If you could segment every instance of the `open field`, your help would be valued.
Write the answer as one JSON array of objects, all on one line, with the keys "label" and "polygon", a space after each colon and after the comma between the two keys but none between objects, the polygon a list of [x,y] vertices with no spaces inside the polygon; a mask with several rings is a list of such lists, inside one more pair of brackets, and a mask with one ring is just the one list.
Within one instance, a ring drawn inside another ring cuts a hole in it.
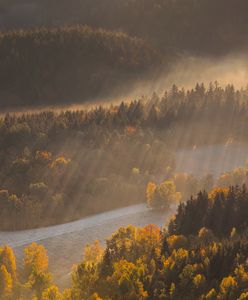
[{"label": "open field", "polygon": [[[50,270],[54,275],[55,283],[64,288],[69,285],[70,279],[71,266],[79,262],[82,257],[84,246],[98,239],[104,245],[106,239],[121,226],[133,225],[142,227],[152,223],[161,226],[165,225],[168,221],[173,213],[173,211],[165,213],[158,213],[147,208],[145,204],[140,204],[95,215],[70,223],[37,229],[13,232],[0,232],[0,245],[7,244],[13,248],[16,254],[18,262],[21,262],[23,248],[32,242],[36,242],[44,245],[48,252],[50,263]],[[177,162],[176,169],[177,172],[187,172],[199,176],[203,175],[207,173],[211,173],[217,176],[225,171],[229,171],[244,164],[248,157],[248,145],[226,145],[220,145],[195,148],[178,151],[176,155]]]},{"label": "open field", "polygon": [[185,149],[181,150],[176,153],[176,172],[184,172],[193,174],[196,176],[201,176],[210,173],[216,177],[223,173],[223,172],[232,171],[233,169],[244,165],[248,159],[248,144],[227,144],[225,145],[213,145],[201,147],[196,147],[196,146],[192,149]]},{"label": "open field", "polygon": [[[0,245],[7,244],[13,248],[17,257],[18,263],[21,263],[23,248],[32,242],[36,242],[42,244],[46,247],[49,258],[50,270],[54,275],[55,282],[61,287],[69,286],[70,278],[71,266],[77,263],[82,259],[83,249],[88,243],[98,240],[104,245],[106,239],[121,226],[133,225],[142,227],[152,223],[161,226],[165,225],[173,214],[173,210],[167,213],[158,213],[147,208],[145,204],[139,204],[132,206],[118,209],[95,215],[70,223],[43,228],[12,232],[0,232]],[[236,145],[219,145],[202,147],[177,151],[176,158],[177,163],[176,168],[176,172],[186,172],[201,176],[207,173],[211,173],[217,176],[225,171],[229,171],[244,164],[248,158],[248,146],[244,144]]]},{"label": "open field", "polygon": [[69,284],[70,278],[71,266],[79,262],[82,257],[84,246],[98,239],[103,244],[106,239],[121,226],[128,226],[130,224],[141,227],[152,223],[162,227],[169,219],[171,212],[160,214],[149,209],[142,204],[115,210],[85,218],[81,220],[66,224],[44,228],[10,233],[6,232],[0,232],[0,245],[8,243],[14,249],[18,262],[21,262],[23,248],[32,242],[36,242],[44,245],[47,250],[49,258],[50,270],[54,275],[55,282],[63,288]]}]

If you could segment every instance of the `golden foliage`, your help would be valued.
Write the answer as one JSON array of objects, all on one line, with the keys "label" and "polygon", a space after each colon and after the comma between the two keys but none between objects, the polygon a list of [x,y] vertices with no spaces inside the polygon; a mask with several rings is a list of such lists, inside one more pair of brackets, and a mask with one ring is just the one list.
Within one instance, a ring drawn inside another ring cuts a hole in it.
[{"label": "golden foliage", "polygon": [[193,284],[197,287],[195,288],[199,288],[205,284],[206,280],[205,276],[201,274],[197,274],[193,279]]},{"label": "golden foliage", "polygon": [[149,182],[146,189],[146,195],[147,203],[150,207],[151,206],[153,199],[155,190],[157,186],[156,185],[154,182]]},{"label": "golden foliage", "polygon": [[91,300],[104,300],[100,297],[99,296],[97,293],[95,293],[88,299]]},{"label": "golden foliage", "polygon": [[70,163],[70,159],[67,159],[63,156],[59,156],[61,157],[57,157],[54,161],[51,162],[50,166],[52,169],[57,168],[61,169],[62,168]]},{"label": "golden foliage", "polygon": [[146,191],[146,196],[148,205],[153,207],[156,208],[168,208],[171,204],[175,204],[179,202],[181,199],[181,193],[177,192],[175,183],[171,180],[167,180],[158,185],[152,182],[148,183]]},{"label": "golden foliage", "polygon": [[131,126],[127,126],[125,129],[125,133],[128,135],[132,135],[136,134],[138,129],[136,128],[138,127]]},{"label": "golden foliage", "polygon": [[47,151],[36,151],[35,159],[38,161],[43,162],[49,162],[51,160],[52,156],[53,155],[49,152]]},{"label": "golden foliage", "polygon": [[228,196],[227,195],[229,191],[229,189],[227,188],[219,188],[219,187],[214,189],[207,195],[209,195],[209,199],[213,201],[215,200],[213,199],[215,199],[217,195],[219,195],[223,194],[224,196]]},{"label": "golden foliage", "polygon": [[138,168],[132,168],[132,174],[135,175],[139,175],[140,173],[140,169]]},{"label": "golden foliage", "polygon": [[43,291],[41,298],[41,300],[62,300],[62,296],[59,291],[58,287],[54,285],[52,285],[52,286]]},{"label": "golden foliage", "polygon": [[186,248],[187,246],[187,242],[188,244],[187,238],[181,235],[172,235],[167,238],[167,242],[171,250],[175,249]]},{"label": "golden foliage", "polygon": [[238,299],[239,300],[248,300],[248,292],[243,292],[245,293],[242,293]]},{"label": "golden foliage", "polygon": [[235,270],[235,272],[236,278],[240,285],[244,286],[248,286],[248,272],[246,272],[244,265],[239,265]]},{"label": "golden foliage", "polygon": [[32,244],[25,248],[24,251],[24,258],[23,262],[24,262],[25,271],[29,274],[33,272],[46,272],[48,268],[48,257],[45,249],[44,246],[36,244],[37,243],[32,243]]},{"label": "golden foliage", "polygon": [[215,289],[211,289],[206,296],[206,300],[216,300],[217,298],[217,293]]},{"label": "golden foliage", "polygon": [[143,228],[139,228],[136,233],[136,241],[138,248],[139,248],[141,253],[147,253],[151,251],[153,248],[154,250],[158,249],[161,244],[161,234],[160,229],[158,226],[151,224],[149,225],[148,225]]},{"label": "golden foliage", "polygon": [[1,265],[0,268],[0,295],[6,295],[10,293],[11,293],[13,286],[13,282],[11,276],[11,275],[7,270],[6,266],[5,265]]},{"label": "golden foliage", "polygon": [[140,280],[140,276],[142,276],[142,272],[144,275],[144,266],[137,266],[134,264],[125,260],[126,259],[122,259],[114,264],[114,270],[113,274],[109,279],[110,284],[113,288],[112,293],[112,299],[119,300],[125,299],[144,300],[148,298],[148,293],[144,290],[144,286]]},{"label": "golden foliage", "polygon": [[230,276],[229,276],[225,278],[224,278],[221,283],[220,288],[221,292],[224,294],[229,294],[233,289],[237,287],[237,282],[234,277]]},{"label": "golden foliage", "polygon": [[9,273],[10,273],[13,280],[17,279],[16,278],[16,261],[14,253],[12,248],[8,246],[3,246],[5,247],[0,248],[0,264],[4,265]]},{"label": "golden foliage", "polygon": [[98,263],[101,259],[103,255],[103,248],[101,246],[99,241],[97,240],[91,245],[86,245],[86,247],[84,249],[84,260],[88,261],[89,262],[93,262]]}]

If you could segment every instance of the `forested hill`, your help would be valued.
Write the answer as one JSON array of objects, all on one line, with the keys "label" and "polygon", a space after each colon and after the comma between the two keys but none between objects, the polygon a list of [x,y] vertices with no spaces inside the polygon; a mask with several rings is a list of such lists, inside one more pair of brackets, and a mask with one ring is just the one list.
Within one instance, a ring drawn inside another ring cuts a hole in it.
[{"label": "forested hill", "polygon": [[159,53],[142,40],[130,37],[121,33],[113,33],[101,30],[94,30],[86,26],[75,26],[53,29],[43,29],[13,31],[0,34],[0,104],[1,108],[8,106],[42,105],[90,100],[99,96],[103,97],[107,92],[123,84],[136,79],[155,65],[160,61]]},{"label": "forested hill", "polygon": [[64,0],[36,0],[32,1],[28,0],[21,1],[15,0],[9,1],[5,0],[0,3],[0,28],[4,29],[11,28],[46,26],[55,26],[67,24],[87,24],[91,26],[105,28],[113,30],[121,30],[130,34],[146,39],[162,49],[166,52],[181,51],[185,51],[208,54],[211,53],[225,53],[233,50],[242,48],[247,43],[248,23],[247,15],[248,3],[246,0],[147,0],[74,0],[70,1]]},{"label": "forested hill", "polygon": [[[246,15],[248,4],[247,0],[220,0],[216,1],[202,0],[197,1],[193,0],[93,0],[35,0],[11,1],[2,0],[0,6],[0,108],[18,107],[75,103],[79,102],[105,99],[109,96],[119,96],[120,92],[132,90],[133,85],[137,79],[154,79],[158,82],[160,73],[155,67],[160,66],[159,71],[163,70],[163,76],[179,57],[192,56],[208,57],[245,52],[248,45],[248,23]],[[151,69],[156,72],[148,73]]]},{"label": "forested hill", "polygon": [[[15,115],[7,114],[0,119],[0,230],[13,230],[50,225],[80,218],[90,214],[145,201],[145,194],[147,183],[150,188],[148,200],[156,206],[164,199],[164,190],[169,190],[173,197],[166,197],[168,205],[175,200],[174,193],[179,191],[185,200],[200,190],[211,190],[214,184],[211,174],[197,179],[188,174],[175,174],[176,161],[174,155],[179,149],[221,144],[225,145],[230,138],[238,148],[239,143],[247,144],[248,138],[246,127],[248,116],[248,90],[236,90],[231,86],[222,89],[217,83],[206,89],[203,84],[188,92],[175,86],[160,99],[155,93],[152,98],[146,101],[135,101],[88,110],[76,111],[70,110],[58,113],[49,111],[31,114]],[[217,182],[220,187],[244,183],[248,184],[248,165],[221,176]],[[188,214],[188,219],[193,221],[192,214]],[[164,184],[160,184],[161,180],[170,181]],[[208,223],[200,223],[202,228]]]}]

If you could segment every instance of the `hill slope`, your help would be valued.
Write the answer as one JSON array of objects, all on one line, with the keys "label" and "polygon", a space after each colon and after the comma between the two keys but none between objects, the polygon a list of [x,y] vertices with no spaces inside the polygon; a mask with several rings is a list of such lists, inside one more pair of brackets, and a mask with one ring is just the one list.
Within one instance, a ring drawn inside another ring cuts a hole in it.
[{"label": "hill slope", "polygon": [[54,29],[42,29],[1,33],[0,38],[0,91],[1,107],[21,105],[32,105],[76,102],[99,96],[104,96],[111,89],[118,87],[129,80],[134,80],[159,61],[159,54],[145,42],[136,38],[132,38],[120,33],[113,33],[101,30],[94,30],[88,27],[73,26]]},{"label": "hill slope", "polygon": [[38,0],[32,1],[28,0],[22,1],[13,0],[10,5],[8,1],[2,2],[0,17],[0,27],[5,28],[41,26],[55,26],[67,24],[86,24],[96,27],[101,27],[113,30],[122,30],[132,35],[139,36],[152,42],[166,52],[182,51],[186,51],[202,53],[226,53],[236,49],[240,49],[245,43],[247,46],[247,38],[248,26],[246,12],[248,8],[248,4],[246,0],[220,0],[216,1],[202,0],[197,1],[193,0],[118,0],[74,0],[70,1],[64,0],[46,0],[42,1]]}]

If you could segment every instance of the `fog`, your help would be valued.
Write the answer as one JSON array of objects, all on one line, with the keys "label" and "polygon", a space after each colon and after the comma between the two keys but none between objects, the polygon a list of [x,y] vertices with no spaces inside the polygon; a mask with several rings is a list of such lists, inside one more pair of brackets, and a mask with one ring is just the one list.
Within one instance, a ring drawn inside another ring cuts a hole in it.
[{"label": "fog", "polygon": [[[240,53],[219,57],[212,57],[186,56],[179,58],[174,62],[162,67],[158,70],[142,79],[132,82],[123,83],[120,87],[114,87],[109,96],[101,98],[89,99],[82,104],[66,105],[62,108],[77,109],[84,108],[89,109],[98,105],[120,104],[123,100],[127,102],[143,98],[146,99],[152,96],[154,92],[160,96],[161,96],[175,84],[180,88],[184,88],[185,90],[194,88],[197,83],[204,83],[207,88],[210,83],[218,82],[220,86],[224,87],[229,84],[233,84],[236,89],[246,88],[248,84],[248,58],[246,54]],[[59,105],[54,108],[59,109]]]},{"label": "fog", "polygon": [[111,87],[104,96],[93,98],[78,99],[76,103],[43,105],[35,105],[31,107],[23,106],[21,107],[1,110],[3,115],[6,111],[15,113],[32,112],[36,112],[48,110],[53,110],[58,111],[70,109],[71,110],[85,109],[89,110],[100,105],[105,106],[112,104],[118,104],[122,102],[129,102],[133,100],[148,99],[154,92],[158,95],[161,96],[175,84],[180,88],[187,90],[195,87],[197,83],[204,83],[207,88],[210,83],[217,82],[222,88],[231,83],[237,89],[246,88],[248,84],[248,56],[242,52],[222,57],[211,57],[189,56],[185,55],[170,63],[165,63],[158,69],[153,71],[137,80],[128,80],[117,86]]},{"label": "fog", "polygon": [[144,95],[149,96],[154,92],[161,95],[174,84],[181,88],[189,89],[194,88],[197,83],[204,83],[207,87],[211,81],[212,83],[217,81],[222,87],[232,83],[237,88],[246,88],[248,81],[248,58],[246,54],[239,53],[225,56],[223,57],[211,57],[184,56],[172,63],[167,67],[165,72],[162,67],[157,73],[145,80],[141,80],[136,83],[131,90],[128,87],[119,92],[119,98],[123,100],[126,99],[132,99],[139,98]]},{"label": "fog", "polygon": [[177,151],[176,156],[176,172],[180,172],[193,174],[198,177],[208,174],[212,174],[215,178],[226,172],[231,171],[238,167],[244,166],[248,158],[248,144],[238,144],[240,145],[232,144],[227,144],[225,145],[212,145],[201,147],[196,147],[189,149],[182,149]]},{"label": "fog", "polygon": [[179,299],[236,298],[246,297],[247,288],[244,284],[248,263],[246,259],[248,207],[248,22],[247,16],[248,0],[222,0],[216,1],[170,0],[0,0],[0,282],[0,299],[150,299],[175,298]]},{"label": "fog", "polygon": [[[121,87],[112,90],[111,96],[100,99],[90,99],[82,104],[42,107],[29,110],[25,108],[25,112],[47,110],[63,111],[67,109],[74,110],[82,109],[91,110],[88,114],[84,111],[74,115],[70,112],[52,115],[51,121],[49,115],[25,116],[19,121],[27,127],[27,141],[22,145],[32,151],[28,158],[28,167],[32,167],[32,161],[36,163],[35,150],[49,150],[51,159],[56,163],[56,158],[62,156],[71,163],[64,165],[63,172],[59,171],[52,181],[49,179],[53,170],[49,167],[51,163],[36,178],[30,177],[28,183],[49,182],[50,195],[57,197],[61,191],[66,195],[63,201],[70,199],[70,211],[65,211],[62,205],[60,218],[38,223],[15,225],[20,228],[43,226],[63,221],[69,221],[86,215],[121,206],[135,204],[145,201],[145,190],[148,182],[152,181],[158,184],[167,179],[173,179],[176,173],[184,173],[193,174],[196,178],[193,190],[184,188],[184,200],[204,187],[202,178],[210,173],[216,178],[222,173],[244,165],[247,158],[246,114],[240,114],[239,97],[233,96],[235,109],[230,108],[227,102],[220,106],[216,98],[227,99],[230,94],[228,90],[222,89],[220,98],[219,90],[211,97],[211,101],[205,101],[209,96],[207,92],[202,95],[193,92],[183,98],[168,96],[168,102],[164,102],[162,98],[154,102],[151,95],[155,92],[161,97],[174,84],[189,91],[198,83],[204,82],[206,87],[212,82],[218,81],[222,88],[232,82],[237,90],[247,85],[248,71],[245,54],[227,56],[222,58],[182,57],[165,69],[162,67],[151,75],[141,79],[135,83],[123,83]],[[144,99],[141,109],[136,101],[125,108],[114,107],[107,111],[100,109],[92,110],[99,105],[106,106],[140,99]],[[6,189],[18,194],[30,193],[28,185],[24,191],[21,186],[15,189],[9,184],[9,174],[3,174],[6,179]],[[40,140],[40,132],[34,124],[45,124],[52,122],[43,133]],[[153,103],[157,105],[158,116],[154,119],[151,113]],[[14,132],[17,136],[21,135],[23,128],[16,125]],[[36,132],[35,141],[29,132]],[[11,136],[13,130],[12,126],[7,133]],[[240,92],[247,101],[247,93]],[[231,139],[232,147],[227,145]],[[59,211],[56,200],[55,208]],[[186,177],[185,182],[192,180]],[[245,144],[241,150],[241,143]]]}]

